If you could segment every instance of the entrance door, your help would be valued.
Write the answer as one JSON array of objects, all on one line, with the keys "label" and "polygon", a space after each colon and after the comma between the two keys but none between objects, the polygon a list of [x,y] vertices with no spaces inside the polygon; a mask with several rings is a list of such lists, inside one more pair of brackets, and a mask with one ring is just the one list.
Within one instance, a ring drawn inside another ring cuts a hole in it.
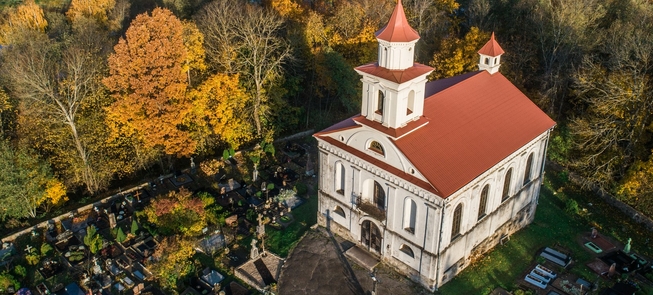
[{"label": "entrance door", "polygon": [[371,252],[375,252],[381,255],[381,243],[382,239],[380,230],[375,224],[368,220],[362,222],[361,237],[361,242],[366,249]]}]

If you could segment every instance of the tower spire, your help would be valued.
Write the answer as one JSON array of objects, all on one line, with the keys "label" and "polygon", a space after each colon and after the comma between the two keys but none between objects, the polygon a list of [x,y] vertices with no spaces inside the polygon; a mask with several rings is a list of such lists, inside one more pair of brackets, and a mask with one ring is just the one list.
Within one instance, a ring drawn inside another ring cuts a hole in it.
[{"label": "tower spire", "polygon": [[377,39],[389,42],[410,42],[418,40],[420,38],[418,34],[410,25],[407,20],[404,10],[403,5],[401,0],[398,0],[397,4],[389,20],[387,25],[375,33]]},{"label": "tower spire", "polygon": [[500,58],[504,51],[495,39],[494,32],[493,32],[490,39],[478,52],[480,56],[479,65],[479,70],[487,70],[491,74],[498,72],[500,65]]}]

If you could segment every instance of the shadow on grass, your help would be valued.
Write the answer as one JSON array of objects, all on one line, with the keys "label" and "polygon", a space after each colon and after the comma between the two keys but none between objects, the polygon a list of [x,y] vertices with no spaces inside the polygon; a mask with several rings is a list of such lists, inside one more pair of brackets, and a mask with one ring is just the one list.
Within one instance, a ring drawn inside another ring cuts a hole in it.
[{"label": "shadow on grass", "polygon": [[[571,215],[565,211],[565,203],[568,198],[580,199],[582,195],[589,194],[570,186],[556,173],[549,171],[546,175],[540,197],[535,219],[532,224],[513,235],[511,239],[507,244],[498,246],[481,258],[451,281],[440,288],[438,294],[487,294],[497,287],[501,287],[508,290],[514,290],[519,275],[526,271],[528,266],[535,260],[537,251],[546,246],[558,246],[570,250],[574,259],[580,263],[570,272],[584,276],[589,279],[586,275],[591,274],[584,265],[591,257],[576,240],[579,235],[589,231],[590,227],[594,225],[612,223],[612,221],[587,219],[585,215]],[[564,193],[568,191],[573,194]],[[621,223],[625,222],[622,218]]]},{"label": "shadow on grass", "polygon": [[267,226],[266,231],[267,236],[266,241],[266,245],[268,250],[282,257],[287,257],[292,248],[296,245],[307,230],[317,222],[317,204],[318,206],[317,196],[312,196],[302,205],[292,211],[294,222],[284,229],[277,229]]}]

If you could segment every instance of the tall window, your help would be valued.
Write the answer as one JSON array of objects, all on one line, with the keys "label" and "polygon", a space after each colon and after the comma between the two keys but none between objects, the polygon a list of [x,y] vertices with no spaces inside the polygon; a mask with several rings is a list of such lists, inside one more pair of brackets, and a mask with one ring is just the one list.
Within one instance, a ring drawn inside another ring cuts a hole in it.
[{"label": "tall window", "polygon": [[385,95],[382,90],[380,90],[378,91],[377,102],[377,108],[376,112],[380,114],[383,114],[383,110],[384,106]]},{"label": "tall window", "polygon": [[503,202],[509,198],[510,196],[510,189],[512,174],[512,168],[510,168],[506,173],[504,181],[503,189],[502,193],[502,197],[501,201]]},{"label": "tall window", "polygon": [[526,167],[524,174],[524,179],[523,184],[526,185],[531,179],[531,174],[533,159],[533,153],[531,153],[528,158],[527,160]]},{"label": "tall window", "polygon": [[371,143],[370,141],[369,149],[373,151],[382,155],[384,155],[384,151],[383,147],[380,143],[376,141],[372,141]]},{"label": "tall window", "polygon": [[414,110],[415,100],[415,91],[413,90],[412,89],[409,93],[407,101],[407,115],[408,115],[412,114]]},{"label": "tall window", "polygon": [[459,204],[454,211],[452,225],[452,232],[451,239],[452,241],[460,235],[461,224],[462,212],[462,204]]},{"label": "tall window", "polygon": [[340,162],[336,162],[335,177],[335,191],[340,194],[344,196],[345,178],[345,169],[344,165]]},{"label": "tall window", "polygon": [[486,185],[485,185],[481,193],[480,199],[478,216],[478,220],[482,219],[486,214],[487,205],[489,190],[489,184],[488,184]]},{"label": "tall window", "polygon": [[379,183],[375,181],[374,184],[374,203],[379,209],[384,210],[385,210],[385,192],[383,188]]},{"label": "tall window", "polygon": [[416,216],[416,203],[410,198],[406,197],[404,204],[404,216],[403,225],[405,230],[409,232],[414,234],[415,232]]}]

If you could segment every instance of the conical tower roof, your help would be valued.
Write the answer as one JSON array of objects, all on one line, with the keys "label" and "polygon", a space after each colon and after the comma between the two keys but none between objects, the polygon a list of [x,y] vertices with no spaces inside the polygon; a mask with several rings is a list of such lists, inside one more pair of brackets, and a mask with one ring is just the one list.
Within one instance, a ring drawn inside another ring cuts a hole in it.
[{"label": "conical tower roof", "polygon": [[477,53],[493,57],[498,56],[504,53],[504,50],[503,50],[495,39],[494,32],[493,32],[490,39]]},{"label": "conical tower roof", "polygon": [[420,38],[418,34],[409,24],[407,20],[401,0],[398,0],[397,4],[391,16],[387,25],[375,33],[375,34],[378,39],[390,42],[409,42],[417,40]]}]

